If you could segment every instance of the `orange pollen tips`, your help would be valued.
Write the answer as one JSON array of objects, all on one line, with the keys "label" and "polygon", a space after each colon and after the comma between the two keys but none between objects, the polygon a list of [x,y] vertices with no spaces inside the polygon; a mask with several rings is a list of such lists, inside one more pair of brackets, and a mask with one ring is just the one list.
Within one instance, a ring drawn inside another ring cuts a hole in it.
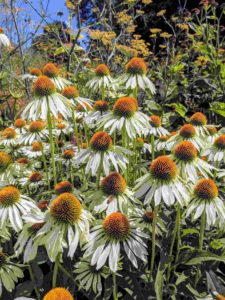
[{"label": "orange pollen tips", "polygon": [[114,172],[110,174],[102,180],[101,185],[102,190],[105,194],[110,195],[117,196],[121,194],[125,191],[126,187],[126,182],[124,178],[118,173],[116,172]]},{"label": "orange pollen tips", "polygon": [[59,73],[59,69],[57,68],[55,64],[51,63],[49,63],[45,65],[43,69],[43,74],[48,77],[53,78],[58,77]]},{"label": "orange pollen tips", "polygon": [[93,150],[98,151],[105,151],[109,150],[112,146],[112,138],[105,132],[102,131],[95,133],[92,137],[90,141],[90,145]]},{"label": "orange pollen tips", "polygon": [[62,129],[61,130],[66,128],[66,124],[62,123],[58,123],[57,126],[58,129]]},{"label": "orange pollen tips", "polygon": [[29,127],[29,131],[32,133],[40,132],[45,129],[46,125],[45,122],[41,121],[34,121],[30,123]]},{"label": "orange pollen tips", "polygon": [[190,117],[191,124],[195,125],[196,126],[202,126],[207,124],[207,120],[205,115],[200,112],[195,112],[197,113],[193,114],[191,118]]},{"label": "orange pollen tips", "polygon": [[33,172],[29,177],[29,181],[33,183],[35,183],[41,181],[43,179],[43,175],[41,173],[37,172]]},{"label": "orange pollen tips", "polygon": [[79,220],[82,211],[82,207],[80,202],[73,194],[69,193],[63,193],[57,197],[53,202],[50,208],[50,212],[53,218],[62,223],[67,223],[67,224],[75,222]]},{"label": "orange pollen tips", "polygon": [[18,128],[24,128],[22,127],[26,126],[26,121],[22,119],[17,119],[14,124],[15,127]]},{"label": "orange pollen tips", "polygon": [[104,64],[101,64],[97,66],[95,70],[96,75],[100,77],[107,76],[110,74],[109,68]]},{"label": "orange pollen tips", "polygon": [[1,133],[4,138],[7,139],[11,139],[15,138],[16,134],[16,131],[12,128],[6,128],[1,132],[3,133]]},{"label": "orange pollen tips", "polygon": [[179,132],[180,136],[181,136],[186,139],[188,139],[194,137],[196,135],[196,131],[194,127],[192,127],[194,126],[190,124],[186,124],[182,126]]},{"label": "orange pollen tips", "polygon": [[94,110],[102,112],[104,112],[108,111],[109,107],[108,102],[104,100],[97,100],[94,105],[94,107],[93,105]]},{"label": "orange pollen tips", "polygon": [[12,186],[7,186],[9,187],[5,187],[0,190],[0,204],[5,207],[11,206],[16,203],[19,202],[20,198],[20,193],[18,189]]},{"label": "orange pollen tips", "polygon": [[35,152],[42,151],[43,149],[43,144],[41,142],[37,141],[35,142],[33,142],[32,145],[32,151]]},{"label": "orange pollen tips", "polygon": [[24,158],[19,158],[17,161],[17,163],[22,164],[29,164],[30,162],[28,158],[22,157]]},{"label": "orange pollen tips", "polygon": [[150,125],[151,123],[152,127],[156,127],[157,128],[161,126],[161,121],[160,117],[156,116],[157,115],[152,115],[150,118]]},{"label": "orange pollen tips", "polygon": [[136,145],[137,149],[142,149],[144,145],[144,140],[141,138],[137,138],[136,141]]},{"label": "orange pollen tips", "polygon": [[202,200],[212,200],[218,196],[218,189],[215,183],[212,179],[201,179],[197,184],[194,189],[194,195]]},{"label": "orange pollen tips", "polygon": [[167,156],[160,156],[153,161],[150,167],[150,172],[153,178],[163,181],[169,181],[174,180],[177,174],[177,168],[175,163]]},{"label": "orange pollen tips", "polygon": [[55,288],[51,290],[44,296],[43,300],[74,300],[73,296],[71,294],[67,289],[58,287],[59,288]]},{"label": "orange pollen tips", "polygon": [[75,152],[71,149],[66,149],[68,150],[64,150],[63,157],[64,159],[68,159],[68,160],[73,158],[75,156]]},{"label": "orange pollen tips", "polygon": [[152,222],[154,218],[154,212],[150,211],[146,211],[143,216],[143,218],[144,222],[148,223],[152,223]]},{"label": "orange pollen tips", "polygon": [[62,95],[68,99],[72,99],[78,97],[79,97],[79,91],[73,86],[68,86],[64,88],[62,92]]},{"label": "orange pollen tips", "polygon": [[112,213],[105,218],[103,222],[103,228],[108,236],[113,239],[118,240],[122,240],[126,239],[129,235],[130,231],[130,225],[128,220],[126,216],[119,212],[116,212]]},{"label": "orange pollen tips", "polygon": [[167,135],[163,136],[160,136],[159,139],[161,142],[165,142],[168,141],[169,137],[170,136],[165,136]]},{"label": "orange pollen tips", "polygon": [[33,85],[33,90],[34,94],[38,97],[41,97],[50,96],[56,92],[56,89],[54,84],[49,77],[45,76],[39,76],[36,80]]},{"label": "orange pollen tips", "polygon": [[73,189],[73,185],[68,181],[61,181],[63,182],[58,182],[60,183],[56,184],[55,189],[55,193],[59,195],[63,193],[71,193]]},{"label": "orange pollen tips", "polygon": [[0,268],[2,268],[6,262],[6,256],[1,250],[0,252]]},{"label": "orange pollen tips", "polygon": [[129,97],[121,97],[123,98],[119,98],[115,103],[113,107],[113,110],[114,114],[120,117],[123,117],[127,118],[131,117],[137,112],[138,108],[137,101],[135,98]]},{"label": "orange pollen tips", "polygon": [[183,141],[175,146],[174,150],[174,154],[176,158],[182,161],[186,162],[190,162],[194,160],[197,156],[197,150],[193,144],[189,141]]},{"label": "orange pollen tips", "polygon": [[34,76],[37,76],[38,77],[42,75],[42,71],[41,70],[37,68],[34,68],[30,70],[29,73]]},{"label": "orange pollen tips", "polygon": [[0,152],[0,172],[2,172],[6,170],[8,166],[12,163],[12,158],[8,153],[1,151]]},{"label": "orange pollen tips", "polygon": [[133,75],[142,75],[147,73],[147,66],[143,59],[141,58],[133,57],[127,64],[125,68],[126,68],[126,72]]},{"label": "orange pollen tips", "polygon": [[225,150],[225,134],[220,135],[218,138],[217,137],[214,143],[215,147],[222,150]]}]

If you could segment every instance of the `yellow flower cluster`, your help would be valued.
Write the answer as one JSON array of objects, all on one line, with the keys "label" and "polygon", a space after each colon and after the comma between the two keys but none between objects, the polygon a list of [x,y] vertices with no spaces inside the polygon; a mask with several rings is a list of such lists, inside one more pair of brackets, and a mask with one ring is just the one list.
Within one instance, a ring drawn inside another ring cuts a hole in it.
[{"label": "yellow flower cluster", "polygon": [[119,44],[120,45],[116,45],[116,47],[122,54],[133,57],[134,56],[138,56],[138,51],[128,46],[123,45]]},{"label": "yellow flower cluster", "polygon": [[89,34],[90,38],[94,40],[98,40],[102,42],[103,44],[103,45],[107,46],[112,44],[112,40],[116,38],[116,34],[115,32],[111,32],[96,30],[89,30]]},{"label": "yellow flower cluster", "polygon": [[139,56],[141,55],[145,57],[146,57],[152,54],[153,53],[149,50],[148,46],[150,46],[150,44],[145,42],[141,37],[140,35],[134,35],[134,39],[131,40],[131,47],[137,51]]},{"label": "yellow flower cluster", "polygon": [[173,35],[168,33],[168,32],[162,32],[160,35],[160,37],[167,39],[168,39]]},{"label": "yellow flower cluster", "polygon": [[132,16],[128,15],[126,10],[124,10],[122,11],[117,13],[116,15],[117,19],[117,23],[120,24],[124,24],[122,25],[132,23]]},{"label": "yellow flower cluster", "polygon": [[155,15],[158,16],[164,16],[166,12],[166,10],[161,10]]},{"label": "yellow flower cluster", "polygon": [[183,23],[180,23],[176,24],[177,27],[184,31],[189,31],[189,27],[188,24]]},{"label": "yellow flower cluster", "polygon": [[150,0],[142,0],[142,3],[148,5],[146,4],[150,4],[154,1]]}]

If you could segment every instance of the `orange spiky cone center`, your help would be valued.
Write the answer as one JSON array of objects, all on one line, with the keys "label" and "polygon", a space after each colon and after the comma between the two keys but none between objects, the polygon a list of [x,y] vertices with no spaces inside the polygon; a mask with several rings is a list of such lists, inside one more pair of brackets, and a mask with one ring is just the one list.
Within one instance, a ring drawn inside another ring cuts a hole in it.
[{"label": "orange spiky cone center", "polygon": [[31,68],[33,69],[30,69],[29,73],[34,76],[37,76],[38,77],[42,75],[42,71],[40,69],[36,68]]},{"label": "orange spiky cone center", "polygon": [[54,84],[49,77],[45,76],[39,76],[36,80],[33,85],[33,93],[38,97],[43,97],[50,96],[56,92],[56,89]]},{"label": "orange spiky cone center", "polygon": [[191,118],[190,117],[191,124],[195,125],[196,126],[202,126],[207,124],[207,120],[205,115],[200,112],[195,112],[197,113],[193,114]]},{"label": "orange spiky cone center", "polygon": [[153,178],[157,180],[164,181],[168,182],[174,179],[176,179],[175,178],[177,174],[177,169],[176,165],[169,157],[165,156],[160,156],[153,161],[150,167],[150,172]]},{"label": "orange spiky cone center", "polygon": [[35,121],[31,122],[29,126],[29,130],[31,133],[40,132],[45,129],[46,125],[46,123],[42,121]]},{"label": "orange spiky cone center", "polygon": [[43,179],[43,175],[41,173],[37,172],[33,172],[29,177],[29,181],[33,183],[36,183],[42,180]]},{"label": "orange spiky cone center", "polygon": [[190,124],[186,124],[182,126],[179,132],[180,136],[184,137],[182,138],[186,138],[188,139],[194,137],[196,135],[196,131],[194,127],[192,127],[194,126]]},{"label": "orange spiky cone center", "polygon": [[152,126],[153,127],[157,128],[161,126],[161,118],[159,116],[153,115],[150,117],[150,121],[149,121]]},{"label": "orange spiky cone center", "polygon": [[194,189],[194,195],[200,199],[203,200],[208,200],[208,201],[212,200],[218,196],[218,189],[215,183],[212,179],[201,179],[197,184]]},{"label": "orange spiky cone center", "polygon": [[144,216],[143,214],[143,219],[145,223],[147,223],[151,224],[154,218],[154,212],[150,211],[145,211]]},{"label": "orange spiky cone center", "polygon": [[116,116],[128,118],[132,117],[137,111],[138,109],[137,101],[135,98],[129,97],[121,97],[123,98],[119,98],[115,103],[113,107],[113,111]]},{"label": "orange spiky cone center", "polygon": [[71,149],[66,149],[68,150],[64,150],[63,157],[64,159],[68,159],[68,160],[73,158],[75,156],[75,152]]},{"label": "orange spiky cone center", "polygon": [[117,240],[122,240],[126,239],[129,235],[130,231],[130,225],[128,220],[126,216],[119,212],[116,212],[112,213],[105,218],[103,222],[103,228],[108,236],[109,238]]},{"label": "orange spiky cone center", "polygon": [[108,102],[104,100],[97,100],[94,105],[94,107],[93,105],[94,110],[102,112],[104,112],[108,111],[109,107]]},{"label": "orange spiky cone center", "polygon": [[90,145],[93,150],[98,151],[105,151],[109,150],[112,146],[112,138],[105,132],[102,131],[95,133],[92,137],[90,141]]},{"label": "orange spiky cone center", "polygon": [[126,68],[126,72],[133,75],[142,75],[147,73],[147,66],[143,59],[142,58],[134,57],[127,63]]},{"label": "orange spiky cone center", "polygon": [[22,164],[29,164],[30,162],[31,161],[27,158],[24,157],[17,159],[17,163]]},{"label": "orange spiky cone center", "polygon": [[16,137],[16,131],[12,128],[5,128],[1,133],[4,138],[7,139],[12,139]]},{"label": "orange spiky cone center", "polygon": [[193,144],[191,142],[187,141],[183,141],[175,146],[174,150],[174,154],[176,158],[182,161],[186,162],[190,162],[194,160],[197,156],[197,150]]},{"label": "orange spiky cone center", "polygon": [[97,66],[95,70],[96,75],[100,77],[106,76],[110,74],[109,68],[104,64],[101,64]]},{"label": "orange spiky cone center", "polygon": [[216,147],[217,148],[221,150],[225,150],[225,134],[220,135],[217,139],[216,137],[216,139],[214,143],[214,144]]},{"label": "orange spiky cone center", "polygon": [[124,192],[126,188],[126,182],[124,178],[119,173],[115,172],[114,172],[110,174],[102,180],[101,185],[102,190],[105,194],[110,195],[117,196],[123,193],[125,193]]},{"label": "orange spiky cone center", "polygon": [[43,74],[48,77],[53,78],[55,78],[59,76],[59,70],[56,66],[56,65],[52,63],[49,63],[45,65],[43,69]]},{"label": "orange spiky cone center", "polygon": [[59,182],[57,185],[56,183],[55,189],[55,193],[59,195],[63,193],[68,193],[72,192],[73,188],[73,185],[68,181],[63,181]]},{"label": "orange spiky cone center", "polygon": [[62,92],[62,95],[68,99],[72,99],[78,97],[79,97],[79,91],[73,86],[68,86],[64,88]]},{"label": "orange spiky cone center", "polygon": [[0,190],[0,204],[5,207],[11,206],[20,201],[20,193],[18,189],[12,186],[8,186],[3,188]]},{"label": "orange spiky cone center", "polygon": [[6,170],[9,165],[13,162],[12,158],[8,153],[1,151],[0,154],[0,172],[2,172]]},{"label": "orange spiky cone center", "polygon": [[17,119],[14,124],[15,127],[18,128],[24,128],[22,127],[26,126],[26,121],[22,119]]},{"label": "orange spiky cone center", "polygon": [[74,300],[73,296],[71,294],[67,289],[59,287],[55,288],[51,290],[44,296],[43,300]]},{"label": "orange spiky cone center", "polygon": [[44,150],[43,149],[43,144],[41,142],[37,141],[36,141],[32,143],[32,151],[36,152]]}]

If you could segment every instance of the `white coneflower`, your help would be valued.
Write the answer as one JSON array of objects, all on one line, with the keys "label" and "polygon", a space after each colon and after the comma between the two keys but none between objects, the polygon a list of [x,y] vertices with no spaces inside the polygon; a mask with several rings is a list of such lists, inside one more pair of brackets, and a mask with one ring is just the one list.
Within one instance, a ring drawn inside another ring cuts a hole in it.
[{"label": "white coneflower", "polygon": [[30,122],[27,132],[22,135],[21,136],[19,140],[20,143],[26,145],[30,145],[35,141],[45,142],[46,141],[49,139],[49,133],[46,127],[46,122],[39,120],[34,121]]},{"label": "white coneflower", "polygon": [[0,30],[0,46],[7,47],[9,47],[11,44],[9,39],[5,34],[3,29],[1,27]]},{"label": "white coneflower", "polygon": [[38,77],[42,75],[43,75],[41,70],[37,68],[33,68],[29,70],[29,73],[24,74],[20,77],[24,80],[29,79],[27,80],[35,81],[37,78]]},{"label": "white coneflower", "polygon": [[16,188],[12,186],[7,186],[0,189],[0,227],[3,228],[10,225],[14,230],[18,232],[19,231],[23,228],[23,224],[22,215],[26,214],[27,213],[32,209],[36,209],[37,208],[35,204],[31,199],[24,195],[21,195],[20,191]]},{"label": "white coneflower", "polygon": [[191,124],[184,124],[175,135],[172,135],[168,141],[169,143],[170,149],[174,147],[177,143],[187,140],[191,142],[192,142],[199,152],[203,149],[205,148],[205,142],[201,139],[197,133],[196,128]]},{"label": "white coneflower", "polygon": [[100,189],[95,192],[90,193],[86,199],[88,204],[90,202],[89,208],[94,211],[98,213],[105,211],[107,215],[113,212],[119,211],[126,214],[130,211],[132,211],[134,205],[137,201],[134,197],[133,192],[127,186],[126,182],[122,175],[116,172],[112,172],[107,177],[103,178],[100,185]]},{"label": "white coneflower", "polygon": [[8,183],[13,184],[15,183],[15,179],[14,176],[15,174],[12,156],[7,153],[8,152],[0,151],[0,182],[4,182]]},{"label": "white coneflower", "polygon": [[56,92],[56,89],[51,79],[46,76],[39,76],[36,80],[33,85],[33,92],[34,96],[32,101],[28,103],[23,112],[22,117],[26,119],[33,119],[31,120],[40,119],[47,120],[48,109],[50,112],[56,119],[60,113],[66,120],[70,116],[71,112],[72,102],[60,94]]},{"label": "white coneflower", "polygon": [[134,57],[127,63],[126,68],[126,73],[119,78],[118,80],[121,85],[125,85],[125,88],[135,90],[133,89],[139,88],[143,90],[149,89],[152,94],[155,94],[156,90],[154,85],[150,79],[146,76],[147,70],[147,66],[143,59],[138,57]]},{"label": "white coneflower", "polygon": [[113,166],[118,173],[120,168],[125,171],[127,163],[129,162],[126,156],[131,154],[132,152],[122,147],[113,145],[112,138],[105,132],[101,131],[96,133],[92,137],[90,141],[90,146],[86,149],[82,149],[78,153],[76,157],[76,161],[78,165],[86,164],[85,170],[86,174],[90,171],[93,177],[96,173],[101,167],[105,175],[109,175],[110,167]]},{"label": "white coneflower", "polygon": [[199,136],[205,138],[208,134],[208,129],[207,120],[206,116],[202,113],[201,112],[197,112],[193,114],[190,119],[190,123],[194,126]]},{"label": "white coneflower", "polygon": [[209,147],[203,151],[202,155],[207,156],[209,161],[216,162],[225,162],[225,134],[223,134],[221,135],[215,139],[214,143]]},{"label": "white coneflower", "polygon": [[217,186],[212,179],[202,179],[195,185],[191,201],[188,207],[186,213],[188,217],[192,213],[194,221],[199,218],[204,214],[206,214],[206,221],[208,225],[213,225],[219,220],[224,222],[225,216],[225,207],[222,199],[218,196],[219,194]]},{"label": "white coneflower", "polygon": [[67,192],[61,194],[56,198],[52,201],[49,209],[46,213],[43,222],[45,222],[44,226],[38,231],[36,237],[41,236],[40,243],[44,245],[47,251],[49,257],[51,261],[55,261],[58,255],[59,254],[64,252],[64,248],[68,248],[68,257],[73,258],[75,252],[79,243],[83,243],[87,240],[89,232],[89,224],[92,220],[92,216],[88,211],[83,208],[79,200],[72,194]]},{"label": "white coneflower", "polygon": [[40,158],[43,156],[43,152],[44,154],[48,154],[50,150],[49,149],[49,145],[47,143],[43,143],[39,141],[34,141],[31,145],[31,146],[22,147],[20,151],[30,159],[35,158],[33,159]]},{"label": "white coneflower", "polygon": [[94,103],[93,110],[94,111],[90,111],[85,118],[85,122],[90,126],[88,127],[92,127],[96,126],[96,122],[103,116],[108,113],[109,106],[108,102],[104,100],[98,100]]},{"label": "white coneflower", "polygon": [[58,154],[56,157],[56,161],[59,161],[60,162],[68,168],[71,166],[76,166],[77,162],[74,150],[72,149],[65,149],[62,154]]},{"label": "white coneflower", "polygon": [[26,124],[27,124],[25,120],[20,118],[15,120],[13,128],[14,128],[17,134],[23,134],[27,132],[26,128]]},{"label": "white coneflower", "polygon": [[138,258],[145,262],[147,258],[147,247],[142,238],[148,238],[148,235],[142,232],[130,223],[126,216],[119,212],[114,212],[109,215],[103,220],[102,224],[95,226],[90,234],[90,239],[85,247],[86,251],[84,255],[86,257],[91,256],[91,265],[96,267],[97,270],[101,269],[105,264],[108,259],[110,271],[116,272],[118,268],[118,262],[121,257],[121,250],[123,249],[129,259],[136,268],[138,268],[138,263],[136,258]]},{"label": "white coneflower", "polygon": [[115,103],[113,107],[113,111],[108,113],[99,120],[99,126],[104,128],[105,131],[109,130],[109,134],[111,134],[117,130],[123,135],[127,134],[129,138],[134,139],[137,135],[141,136],[149,127],[148,117],[144,114],[138,110],[138,104],[136,99],[131,97],[123,97],[118,99]]},{"label": "white coneflower", "polygon": [[151,115],[150,118],[149,122],[150,124],[150,128],[146,130],[145,134],[148,135],[161,136],[165,136],[169,134],[168,130],[167,130],[162,126],[162,122],[160,117],[156,115]]},{"label": "white coneflower", "polygon": [[172,159],[167,156],[160,156],[153,161],[150,167],[150,172],[146,174],[137,180],[137,184],[135,188],[136,192],[136,197],[144,197],[144,204],[149,204],[154,198],[155,205],[157,206],[163,201],[169,206],[177,202],[182,206],[186,205],[189,199],[188,191],[185,186],[178,174],[177,166]]},{"label": "white coneflower", "polygon": [[23,187],[27,187],[32,190],[36,190],[37,191],[41,186],[45,186],[46,184],[46,182],[45,175],[38,171],[29,171],[27,170],[23,177],[18,180],[19,184]]},{"label": "white coneflower", "polygon": [[51,63],[48,63],[44,66],[43,71],[43,75],[49,77],[54,84],[57,88],[58,90],[62,90],[63,89],[67,86],[71,85],[71,82],[68,80],[64,78],[60,77],[59,70],[55,64]]},{"label": "white coneflower", "polygon": [[198,180],[200,176],[202,176],[206,178],[210,176],[213,176],[212,172],[215,168],[211,165],[209,164],[199,157],[198,158],[198,153],[196,147],[189,141],[184,141],[178,144],[177,144],[173,150],[172,159],[173,157],[174,161],[179,169],[179,173],[181,177],[185,180],[189,180],[193,182],[194,183]]},{"label": "white coneflower", "polygon": [[81,97],[78,90],[73,86],[66,86],[62,91],[62,95],[66,98],[72,101],[73,101],[74,106],[81,105],[86,111],[88,106],[92,106],[93,102],[91,99]]},{"label": "white coneflower", "polygon": [[12,128],[8,127],[10,128],[5,128],[4,130],[0,132],[1,137],[0,138],[0,145],[5,145],[3,146],[9,147],[14,146],[18,144],[18,140],[19,136],[14,128]]}]

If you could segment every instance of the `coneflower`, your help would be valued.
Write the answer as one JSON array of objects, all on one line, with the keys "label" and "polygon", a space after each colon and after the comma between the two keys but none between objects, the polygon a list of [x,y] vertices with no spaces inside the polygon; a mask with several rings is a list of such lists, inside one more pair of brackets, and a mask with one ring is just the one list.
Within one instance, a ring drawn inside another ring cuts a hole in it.
[{"label": "coneflower", "polygon": [[9,39],[4,32],[3,28],[0,28],[0,48],[1,46],[5,47],[9,47],[11,44]]},{"label": "coneflower", "polygon": [[50,78],[51,80],[57,88],[59,90],[61,90],[67,86],[71,85],[71,82],[64,78],[60,77],[60,72],[56,65],[52,63],[47,63],[43,68],[43,75],[44,75]]},{"label": "coneflower", "polygon": [[74,299],[70,292],[66,289],[61,287],[56,287],[58,288],[54,288],[47,293],[44,297],[43,300],[74,300]]}]

